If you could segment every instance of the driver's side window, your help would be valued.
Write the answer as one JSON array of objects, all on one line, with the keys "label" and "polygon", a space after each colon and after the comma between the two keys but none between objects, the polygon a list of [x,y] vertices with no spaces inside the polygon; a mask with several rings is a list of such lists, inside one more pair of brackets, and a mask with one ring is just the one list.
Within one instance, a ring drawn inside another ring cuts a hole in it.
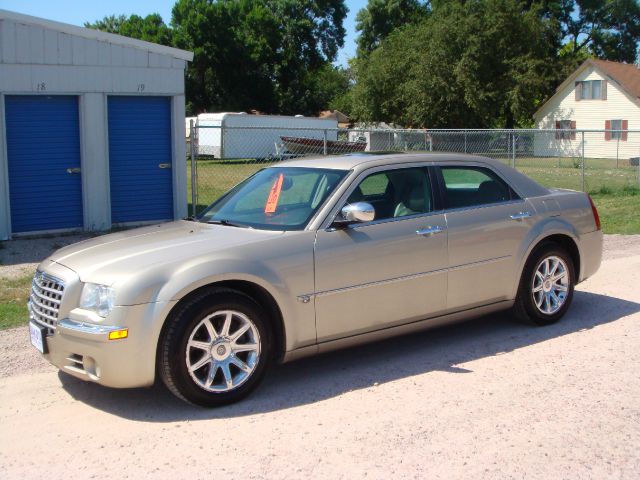
[{"label": "driver's side window", "polygon": [[412,168],[387,170],[371,174],[361,181],[349,196],[347,203],[366,202],[372,205],[375,210],[375,220],[381,220],[431,212],[434,204],[429,181],[427,168]]}]

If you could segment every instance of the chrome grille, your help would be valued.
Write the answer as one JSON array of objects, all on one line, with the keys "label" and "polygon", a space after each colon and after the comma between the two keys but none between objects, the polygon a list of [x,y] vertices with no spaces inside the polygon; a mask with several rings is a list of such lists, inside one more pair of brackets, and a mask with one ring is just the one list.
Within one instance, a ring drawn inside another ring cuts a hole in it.
[{"label": "chrome grille", "polygon": [[48,275],[38,270],[33,279],[29,303],[30,318],[38,324],[45,328],[48,335],[52,335],[57,325],[59,309],[63,295],[64,289],[64,283],[60,280],[54,277]]}]

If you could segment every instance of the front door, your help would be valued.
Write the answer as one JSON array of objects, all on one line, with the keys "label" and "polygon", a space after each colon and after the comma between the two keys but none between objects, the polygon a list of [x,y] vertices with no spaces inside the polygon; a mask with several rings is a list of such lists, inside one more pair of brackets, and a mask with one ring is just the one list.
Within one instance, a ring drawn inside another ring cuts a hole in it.
[{"label": "front door", "polygon": [[422,167],[390,169],[386,167],[363,175],[351,192],[346,203],[362,201],[372,204],[377,212],[372,222],[351,225],[345,228],[320,230],[317,235],[315,250],[316,295],[315,300],[318,342],[322,342],[419,320],[442,312],[446,307],[447,275],[447,235],[445,219],[442,211],[434,211],[433,191],[427,168]]}]

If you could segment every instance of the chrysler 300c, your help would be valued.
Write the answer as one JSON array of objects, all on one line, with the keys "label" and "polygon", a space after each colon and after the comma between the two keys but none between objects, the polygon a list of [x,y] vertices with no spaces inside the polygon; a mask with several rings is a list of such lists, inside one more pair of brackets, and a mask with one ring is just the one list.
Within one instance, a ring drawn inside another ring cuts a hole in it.
[{"label": "chrysler 300c", "polygon": [[602,256],[602,235],[597,211],[588,195],[575,191],[549,190],[508,166],[487,158],[452,154],[351,155],[284,162],[262,169],[236,186],[195,218],[106,235],[60,249],[38,266],[29,303],[31,342],[58,368],[75,377],[116,388],[149,386],[159,377],[176,396],[198,405],[214,406],[236,401],[256,387],[271,364],[503,310],[534,325],[548,325],[562,318],[571,304],[575,285],[596,272]]}]

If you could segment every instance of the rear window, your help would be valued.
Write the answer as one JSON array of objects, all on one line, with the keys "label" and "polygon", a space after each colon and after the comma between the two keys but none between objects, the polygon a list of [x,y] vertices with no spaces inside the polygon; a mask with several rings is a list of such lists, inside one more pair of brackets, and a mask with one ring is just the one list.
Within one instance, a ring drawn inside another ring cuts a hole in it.
[{"label": "rear window", "polygon": [[499,177],[489,169],[478,167],[469,167],[449,166],[441,168],[445,186],[446,198],[448,208],[457,208],[479,206],[504,202],[519,198],[514,191]]}]

